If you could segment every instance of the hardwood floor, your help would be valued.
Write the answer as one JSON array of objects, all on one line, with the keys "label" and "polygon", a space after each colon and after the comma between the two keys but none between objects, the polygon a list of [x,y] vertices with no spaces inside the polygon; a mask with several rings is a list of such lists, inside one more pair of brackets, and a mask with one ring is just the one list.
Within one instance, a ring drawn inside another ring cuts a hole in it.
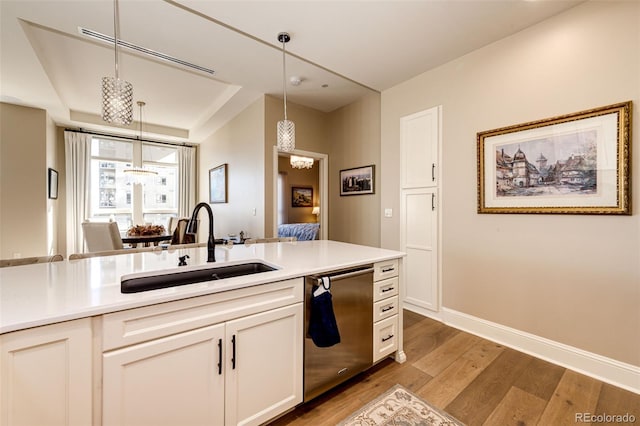
[{"label": "hardwood floor", "polygon": [[[640,395],[630,392],[447,326],[409,311],[404,311],[404,344],[407,360],[403,365],[387,359],[358,376],[274,421],[271,425],[334,425],[368,402],[394,385],[399,384],[468,425],[524,426],[529,425],[553,426],[591,424],[580,420],[576,416],[617,415],[628,415],[627,424],[640,424]],[[611,417],[609,422],[597,418],[593,425],[626,424]],[[635,422],[629,423],[629,416],[634,416]]]}]

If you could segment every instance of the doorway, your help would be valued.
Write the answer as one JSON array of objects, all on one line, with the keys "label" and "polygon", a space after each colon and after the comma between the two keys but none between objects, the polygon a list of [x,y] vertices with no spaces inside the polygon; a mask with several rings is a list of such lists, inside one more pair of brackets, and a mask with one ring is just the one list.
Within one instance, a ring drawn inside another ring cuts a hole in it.
[{"label": "doorway", "polygon": [[[283,217],[283,210],[295,209],[310,214],[317,207],[317,214],[313,214],[315,220],[320,224],[318,238],[328,240],[328,155],[314,152],[300,150],[296,150],[286,153],[278,151],[276,145],[273,148],[273,185],[274,191],[273,216],[273,235],[278,236],[278,217]],[[279,177],[281,171],[279,167],[280,159],[285,157],[288,163],[291,155],[295,155],[313,158],[314,162],[313,168],[317,168],[317,189],[311,185],[294,181],[289,179],[283,184]],[[299,209],[292,207],[291,196],[292,188],[299,188],[306,189],[313,187],[312,205],[305,209]],[[295,214],[287,214],[286,216],[298,221],[301,214],[296,211]],[[306,221],[313,221],[310,217]]]}]

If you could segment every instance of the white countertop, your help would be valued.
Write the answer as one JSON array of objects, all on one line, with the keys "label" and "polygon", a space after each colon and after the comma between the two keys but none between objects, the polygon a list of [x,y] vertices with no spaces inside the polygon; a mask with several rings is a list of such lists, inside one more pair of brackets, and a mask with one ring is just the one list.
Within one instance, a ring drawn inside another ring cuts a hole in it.
[{"label": "white countertop", "polygon": [[[335,270],[402,257],[404,253],[396,251],[324,240],[227,246],[216,246],[216,263],[206,263],[206,248],[187,249],[172,251],[150,252],[99,257],[78,260],[0,268],[0,334],[17,330],[143,306],[224,291]],[[223,265],[231,263],[243,263],[252,260],[261,261],[278,269],[273,271],[220,280],[123,295],[120,290],[120,280],[123,275],[155,273]],[[178,256],[189,254],[188,266],[178,268]]]}]

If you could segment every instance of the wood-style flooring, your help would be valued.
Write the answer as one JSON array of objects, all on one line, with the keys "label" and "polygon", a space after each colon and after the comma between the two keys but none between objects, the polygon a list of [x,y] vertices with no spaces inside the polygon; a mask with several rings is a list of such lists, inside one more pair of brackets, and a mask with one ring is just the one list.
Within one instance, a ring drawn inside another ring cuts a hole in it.
[{"label": "wood-style flooring", "polygon": [[[387,359],[329,392],[299,407],[271,424],[275,426],[290,425],[334,425],[394,385],[400,384],[433,405],[449,413],[467,425],[523,426],[528,425],[555,426],[588,424],[601,425],[640,424],[640,395],[619,388],[456,329],[409,311],[404,311],[404,347],[408,360],[403,365]],[[595,422],[583,422],[588,416],[622,416],[635,417],[635,423],[621,423],[613,417],[595,418]]]}]

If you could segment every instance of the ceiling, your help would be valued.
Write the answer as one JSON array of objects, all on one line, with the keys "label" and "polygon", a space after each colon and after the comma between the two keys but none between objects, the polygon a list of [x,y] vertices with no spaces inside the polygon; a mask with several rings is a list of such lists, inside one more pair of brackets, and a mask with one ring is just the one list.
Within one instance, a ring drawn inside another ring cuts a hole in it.
[{"label": "ceiling", "polygon": [[[211,75],[122,48],[119,58],[120,77],[134,84],[134,100],[147,102],[143,110],[143,138],[200,142],[263,94],[282,97],[282,46],[277,39],[278,32],[287,31],[293,39],[287,44],[287,77],[298,76],[302,83],[296,87],[287,82],[287,97],[289,101],[327,112],[348,104],[371,90],[382,91],[469,52],[512,34],[579,4],[582,0],[529,1],[521,0],[412,0],[297,1],[119,0],[120,39],[216,71]],[[21,0],[15,1],[1,0],[0,93],[2,101],[46,109],[57,124],[119,134],[139,135],[139,122],[125,128],[106,125],[100,117],[100,78],[114,75],[114,45],[92,40],[79,33],[79,26],[113,37],[113,2],[109,0]],[[133,119],[139,120],[139,110],[136,106]]]}]

